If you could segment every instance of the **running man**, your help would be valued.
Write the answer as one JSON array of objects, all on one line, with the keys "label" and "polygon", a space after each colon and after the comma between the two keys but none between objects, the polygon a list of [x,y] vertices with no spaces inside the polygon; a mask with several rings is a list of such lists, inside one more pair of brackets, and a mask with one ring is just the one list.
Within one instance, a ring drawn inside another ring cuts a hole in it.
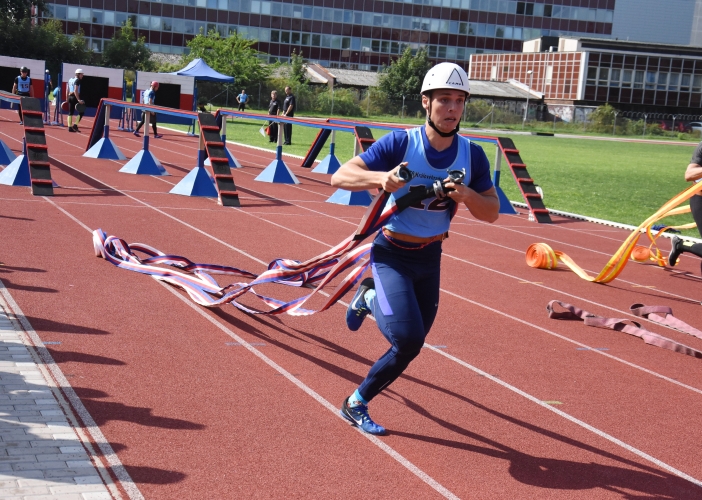
[{"label": "running man", "polygon": [[[148,90],[144,91],[142,104],[154,105],[155,103],[156,93],[159,87],[159,83],[156,81],[152,81]],[[150,121],[154,134],[153,138],[157,139],[163,137],[157,131],[157,120],[155,112],[150,112]],[[141,119],[133,133],[135,136],[140,137],[139,131],[144,124],[146,117],[146,113],[142,111]]]},{"label": "running man", "polygon": [[[429,70],[422,84],[422,105],[426,111],[426,123],[418,128],[393,132],[382,137],[365,152],[346,163],[332,176],[331,185],[347,190],[356,191],[380,188],[391,194],[390,202],[401,197],[417,186],[431,186],[436,180],[449,181],[448,172],[455,170],[465,170],[465,178],[462,184],[447,182],[445,188],[452,190],[442,199],[431,197],[406,209],[391,220],[376,236],[371,250],[372,278],[364,279],[348,307],[346,318],[348,329],[357,331],[368,314],[373,315],[381,332],[392,346],[373,366],[364,381],[342,404],[341,415],[366,433],[384,435],[385,429],[373,421],[368,414],[368,403],[401,375],[413,359],[419,354],[436,316],[439,302],[440,264],[443,240],[447,238],[451,218],[457,205],[464,204],[478,220],[493,222],[498,219],[499,201],[490,177],[489,162],[483,150],[466,139],[457,135],[465,103],[470,91],[468,78],[462,67],[452,63],[441,63]],[[411,174],[410,180],[404,183],[396,174],[404,163]]]},{"label": "running man", "polygon": [[[685,240],[673,235],[671,251],[668,258],[668,265],[675,266],[679,256],[682,253],[688,252],[702,258],[702,244]],[[690,163],[687,167],[685,174],[685,180],[689,182],[702,182],[702,142],[700,142],[693,153]],[[702,194],[698,194],[690,197],[690,207],[693,218],[697,225],[698,230],[702,237]],[[701,273],[702,271],[702,262],[701,264]]]},{"label": "running man", "polygon": [[[20,76],[15,77],[12,92],[14,94],[25,97],[33,97],[33,89],[31,83],[31,79],[29,76],[29,70],[26,66],[20,67]],[[22,105],[18,104],[18,110],[20,125],[23,125],[23,116],[21,106]]]},{"label": "running man", "polygon": [[[69,108],[68,117],[68,132],[79,132],[78,124],[84,115],[85,107],[85,102],[80,98],[81,90],[81,83],[84,73],[82,68],[76,69],[74,78],[69,79],[68,86],[68,95],[67,99]],[[78,107],[79,112],[78,118],[72,126],[73,115]]]}]

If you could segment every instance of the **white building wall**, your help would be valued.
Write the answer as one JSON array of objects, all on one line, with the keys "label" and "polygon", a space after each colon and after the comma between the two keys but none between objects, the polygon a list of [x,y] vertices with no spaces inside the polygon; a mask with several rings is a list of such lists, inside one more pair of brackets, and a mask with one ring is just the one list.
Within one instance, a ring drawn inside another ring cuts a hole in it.
[{"label": "white building wall", "polygon": [[624,40],[658,43],[663,43],[687,45],[691,43],[697,4],[702,4],[702,0],[616,0],[613,20],[612,37]]}]

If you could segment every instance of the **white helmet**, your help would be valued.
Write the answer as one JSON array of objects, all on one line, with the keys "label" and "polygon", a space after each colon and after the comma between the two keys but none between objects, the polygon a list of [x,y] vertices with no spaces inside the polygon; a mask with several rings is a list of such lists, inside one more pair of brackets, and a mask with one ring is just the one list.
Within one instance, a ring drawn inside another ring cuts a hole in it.
[{"label": "white helmet", "polygon": [[75,74],[84,74],[84,72],[81,68],[77,68],[75,71]]},{"label": "white helmet", "polygon": [[450,89],[461,90],[469,94],[470,90],[468,77],[464,69],[460,66],[454,63],[443,62],[433,67],[426,73],[421,90],[422,95],[426,92],[441,89]]}]

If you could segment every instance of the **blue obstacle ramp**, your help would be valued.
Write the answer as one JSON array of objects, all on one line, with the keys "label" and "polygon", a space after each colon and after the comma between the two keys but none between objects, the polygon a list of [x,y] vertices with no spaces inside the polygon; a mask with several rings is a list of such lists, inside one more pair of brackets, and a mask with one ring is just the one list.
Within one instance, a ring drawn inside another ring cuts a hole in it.
[{"label": "blue obstacle ramp", "polygon": [[140,150],[136,155],[119,170],[119,172],[133,174],[149,175],[166,176],[170,175],[152,153],[147,150]]},{"label": "blue obstacle ramp", "polygon": [[[242,168],[242,167],[238,160],[229,152],[228,148],[224,147],[224,151],[228,159],[230,168]],[[204,165],[209,166],[211,165],[210,159],[208,158],[204,161]]]},{"label": "blue obstacle ramp", "polygon": [[333,174],[339,169],[341,165],[338,159],[331,153],[324,158],[312,171],[312,173],[329,174]]},{"label": "blue obstacle ramp", "polygon": [[22,154],[9,164],[0,174],[0,184],[12,186],[24,186],[31,187],[31,181],[28,160],[26,155]]},{"label": "blue obstacle ramp", "polygon": [[86,152],[82,155],[86,157],[115,160],[125,160],[126,156],[121,151],[112,140],[107,137],[103,137]]},{"label": "blue obstacle ramp", "polygon": [[187,196],[194,196],[218,198],[218,193],[214,181],[207,170],[201,167],[194,167],[169,193]]},{"label": "blue obstacle ramp", "polygon": [[0,140],[0,165],[8,165],[12,163],[16,159],[16,155],[12,151],[4,142]]},{"label": "blue obstacle ramp", "polygon": [[499,186],[495,186],[498,196],[500,203],[499,214],[510,214],[514,215],[518,213],[513,206],[503,191]]},{"label": "blue obstacle ramp", "polygon": [[331,203],[352,206],[369,206],[372,200],[371,194],[367,191],[358,191],[354,192],[341,189],[338,189],[331,197],[326,200],[327,203]]},{"label": "blue obstacle ramp", "polygon": [[273,183],[298,184],[301,182],[296,177],[289,169],[282,160],[276,159],[254,179],[257,181]]}]

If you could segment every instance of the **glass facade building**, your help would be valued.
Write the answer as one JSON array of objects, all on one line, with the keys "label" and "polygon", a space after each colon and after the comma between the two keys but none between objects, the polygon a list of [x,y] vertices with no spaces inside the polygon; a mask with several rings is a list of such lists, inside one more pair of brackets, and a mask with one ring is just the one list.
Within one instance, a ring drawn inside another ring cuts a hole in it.
[{"label": "glass facade building", "polygon": [[224,37],[234,32],[257,41],[256,49],[267,54],[270,61],[287,60],[294,48],[307,58],[329,67],[375,70],[382,64],[387,64],[407,47],[414,49],[425,47],[432,61],[454,61],[466,67],[472,54],[512,51],[521,53],[523,41],[543,36],[576,35],[609,37],[612,32],[615,0],[535,0],[526,2],[509,0],[406,0],[384,1],[360,0],[293,0],[286,2],[254,0],[53,0],[49,5],[49,16],[64,21],[66,33],[70,35],[82,27],[94,51],[101,51],[104,43],[130,18],[138,36],[143,36],[153,52],[182,54],[188,40],[201,31],[217,30]]}]

